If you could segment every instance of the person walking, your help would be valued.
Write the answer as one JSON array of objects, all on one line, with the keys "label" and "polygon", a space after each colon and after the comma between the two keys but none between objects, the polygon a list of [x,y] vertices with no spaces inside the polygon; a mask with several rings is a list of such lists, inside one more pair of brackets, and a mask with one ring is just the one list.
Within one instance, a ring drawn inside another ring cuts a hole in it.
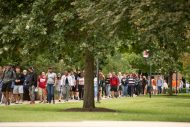
[{"label": "person walking", "polygon": [[163,92],[161,93],[166,94],[168,87],[168,85],[165,79],[164,82],[162,90]]},{"label": "person walking", "polygon": [[70,91],[72,85],[73,87],[73,83],[72,78],[66,70],[65,72],[61,79],[61,84],[63,87],[65,91],[65,96],[66,94],[65,98],[65,102],[69,101]]},{"label": "person walking", "polygon": [[79,74],[78,80],[78,84],[79,98],[81,100],[83,100],[84,92],[84,76],[82,72]]},{"label": "person walking", "polygon": [[106,98],[110,97],[110,88],[111,90],[110,84],[110,80],[112,76],[112,75],[113,74],[109,73],[106,78],[105,80],[105,84],[106,94]]},{"label": "person walking", "polygon": [[114,71],[112,74],[112,77],[110,79],[111,93],[112,98],[116,97],[117,99],[118,95],[118,92],[119,80]]},{"label": "person walking", "polygon": [[128,85],[129,93],[130,97],[133,97],[134,93],[135,81],[133,74],[130,74],[130,76],[128,80]]},{"label": "person walking", "polygon": [[45,104],[47,99],[46,98],[47,92],[46,88],[47,80],[45,72],[42,72],[38,79],[38,91],[40,98],[40,103],[44,102]]},{"label": "person walking", "polygon": [[[16,76],[15,83],[13,91],[14,97],[16,102],[14,103],[16,104],[20,104],[18,103],[22,104],[23,102],[23,96],[24,90],[23,90],[24,76],[21,72],[21,71],[20,67],[16,67]],[[20,99],[19,97],[20,94]]]},{"label": "person walking", "polygon": [[94,81],[94,98],[97,98],[98,90],[98,85],[97,76],[95,74]]},{"label": "person walking", "polygon": [[23,87],[24,92],[23,96],[23,100],[31,101],[30,100],[29,91],[29,84],[30,76],[27,71],[28,70],[23,70],[23,74],[24,78]]},{"label": "person walking", "polygon": [[58,73],[57,76],[57,83],[56,81],[57,85],[56,84],[57,88],[56,86],[58,93],[59,102],[61,102],[63,95],[63,87],[61,83],[61,77],[62,77],[61,73]]},{"label": "person walking", "polygon": [[72,79],[72,82],[70,88],[71,86],[70,91],[70,96],[71,100],[76,98],[77,97],[76,93],[77,87],[76,83],[77,84],[76,78],[74,72],[70,72],[70,75]]},{"label": "person walking", "polygon": [[99,88],[98,86],[99,90],[100,99],[102,99],[103,96],[105,96],[105,77],[103,73],[101,71],[99,74]]},{"label": "person walking", "polygon": [[118,72],[118,77],[119,81],[118,92],[120,98],[123,94],[122,91],[123,91],[123,87],[121,81],[123,77],[122,73],[120,72]]},{"label": "person walking", "polygon": [[[157,83],[159,82],[156,82],[156,81],[153,76],[151,79],[153,91],[153,94],[156,95],[158,94],[158,89],[160,86],[158,88]],[[149,80],[148,79],[148,81],[149,81]]]},{"label": "person walking", "polygon": [[47,85],[48,99],[47,99],[49,104],[51,104],[51,103],[53,99],[53,104],[55,104],[54,95],[54,87],[56,84],[56,77],[57,77],[56,73],[54,73],[52,68],[50,68],[52,67],[48,68],[48,72],[46,76],[47,80]]},{"label": "person walking", "polygon": [[142,83],[142,91],[144,95],[146,95],[147,89],[147,83],[148,85],[147,81],[146,76],[143,76]]},{"label": "person walking", "polygon": [[3,82],[2,89],[3,96],[5,97],[5,105],[10,105],[11,90],[12,81],[13,82],[14,82],[16,78],[16,75],[11,66],[12,65],[7,65],[4,72],[3,71],[3,75],[2,82]]},{"label": "person walking", "polygon": [[162,89],[163,83],[164,83],[162,78],[159,76],[158,75],[157,86],[158,90],[158,94],[161,94],[162,93]]},{"label": "person walking", "polygon": [[122,90],[122,95],[123,97],[127,97],[128,93],[127,90],[128,92],[128,77],[125,75],[124,74],[122,80],[121,78]]},{"label": "person walking", "polygon": [[152,76],[153,77],[148,76],[148,81],[147,90],[147,94],[148,92],[150,99],[152,96],[153,87],[152,87],[155,81],[154,77]]},{"label": "person walking", "polygon": [[141,93],[141,85],[142,87],[141,77],[138,75],[136,75],[135,78],[135,92],[138,97]]},{"label": "person walking", "polygon": [[35,90],[37,86],[37,75],[33,68],[34,67],[30,67],[28,68],[29,74],[29,82],[28,80],[29,88],[30,102],[30,104],[35,104]]}]

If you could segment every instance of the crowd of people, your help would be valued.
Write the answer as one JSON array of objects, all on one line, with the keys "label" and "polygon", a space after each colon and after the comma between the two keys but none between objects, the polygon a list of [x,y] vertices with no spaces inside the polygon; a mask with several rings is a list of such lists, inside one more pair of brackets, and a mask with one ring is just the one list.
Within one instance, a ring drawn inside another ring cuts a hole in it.
[{"label": "crowd of people", "polygon": [[[64,101],[66,102],[70,100],[83,100],[85,80],[84,79],[84,71],[78,72],[73,71],[73,72],[64,71],[63,73],[55,73],[52,68],[48,68],[47,72],[41,72],[39,76],[31,66],[27,70],[23,70],[18,66],[13,68],[11,65],[8,65],[3,67],[0,66],[0,95],[1,95],[0,99],[2,104],[9,105],[12,103],[18,104],[22,104],[24,100],[30,101],[30,104],[35,104],[37,98],[39,101],[39,103],[55,103],[55,99],[58,99],[59,102]],[[123,73],[119,72],[117,75],[115,72],[110,73],[105,76],[101,71],[98,76],[95,73],[94,80],[94,98],[111,98],[126,97],[130,97],[149,94],[149,95],[153,94],[157,95],[158,94],[166,94],[168,87],[166,80],[164,80],[162,76],[158,76],[155,80],[155,77],[149,77],[133,73]],[[182,85],[183,88],[183,80],[180,80],[179,91]],[[186,83],[186,90],[190,90],[188,86],[188,89],[187,89],[188,83]]]}]

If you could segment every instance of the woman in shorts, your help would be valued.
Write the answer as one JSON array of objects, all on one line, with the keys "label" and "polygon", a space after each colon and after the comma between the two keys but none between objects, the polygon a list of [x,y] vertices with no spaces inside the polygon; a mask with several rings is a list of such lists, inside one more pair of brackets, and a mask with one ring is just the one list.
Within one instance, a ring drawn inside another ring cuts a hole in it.
[{"label": "woman in shorts", "polygon": [[44,102],[45,104],[46,102],[46,96],[47,94],[46,89],[46,85],[47,81],[45,72],[42,72],[38,79],[38,88],[40,99],[40,103]]}]

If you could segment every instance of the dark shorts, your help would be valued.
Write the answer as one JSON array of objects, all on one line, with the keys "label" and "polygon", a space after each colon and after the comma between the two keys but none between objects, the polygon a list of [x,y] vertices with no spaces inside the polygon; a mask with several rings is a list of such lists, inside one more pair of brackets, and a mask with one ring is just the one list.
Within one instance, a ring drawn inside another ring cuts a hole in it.
[{"label": "dark shorts", "polygon": [[116,86],[111,86],[111,91],[117,92],[118,91],[118,87]]},{"label": "dark shorts", "polygon": [[12,82],[10,83],[3,83],[2,88],[2,90],[0,91],[5,92],[11,92],[11,90]]},{"label": "dark shorts", "polygon": [[71,86],[71,90],[72,92],[76,92],[77,89],[76,86]]},{"label": "dark shorts", "polygon": [[152,86],[147,86],[147,91],[148,93],[152,91],[153,90]]}]

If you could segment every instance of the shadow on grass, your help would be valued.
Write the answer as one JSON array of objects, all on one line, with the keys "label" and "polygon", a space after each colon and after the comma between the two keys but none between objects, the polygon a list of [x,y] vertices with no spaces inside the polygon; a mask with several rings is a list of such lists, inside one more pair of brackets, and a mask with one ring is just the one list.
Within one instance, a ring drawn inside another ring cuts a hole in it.
[{"label": "shadow on grass", "polygon": [[118,110],[110,109],[106,108],[102,108],[98,107],[96,108],[88,108],[90,109],[86,108],[72,108],[61,110],[63,112],[106,112],[110,113],[115,112],[121,112]]}]

